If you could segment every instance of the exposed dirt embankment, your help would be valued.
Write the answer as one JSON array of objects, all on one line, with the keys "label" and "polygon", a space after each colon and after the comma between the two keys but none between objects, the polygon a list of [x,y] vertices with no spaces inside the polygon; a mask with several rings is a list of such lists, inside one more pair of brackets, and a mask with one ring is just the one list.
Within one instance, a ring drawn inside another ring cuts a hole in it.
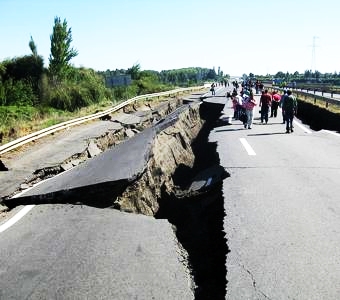
[{"label": "exposed dirt embankment", "polygon": [[177,193],[178,187],[175,186],[172,176],[181,165],[192,169],[195,159],[191,146],[193,141],[201,130],[203,123],[199,115],[199,103],[188,106],[188,109],[184,110],[174,117],[175,121],[157,134],[155,138],[150,158],[143,174],[130,186],[126,190],[115,202],[115,206],[122,210],[154,216],[160,207],[158,201],[161,197],[161,191],[168,194]]},{"label": "exposed dirt embankment", "polygon": [[177,119],[169,126],[159,132],[155,138],[151,155],[144,173],[114,202],[116,207],[123,210],[168,219],[173,225],[179,242],[188,253],[189,265],[195,284],[195,299],[224,299],[226,292],[226,257],[228,250],[227,243],[223,229],[223,220],[225,216],[222,189],[222,180],[228,175],[220,165],[215,143],[208,143],[209,133],[216,123],[221,109],[214,104],[204,103],[200,105],[194,104],[177,115]]}]

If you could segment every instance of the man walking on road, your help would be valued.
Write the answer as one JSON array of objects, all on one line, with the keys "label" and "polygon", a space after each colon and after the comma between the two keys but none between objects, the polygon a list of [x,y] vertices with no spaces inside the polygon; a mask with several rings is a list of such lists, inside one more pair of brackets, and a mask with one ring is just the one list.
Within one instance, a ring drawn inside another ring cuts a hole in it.
[{"label": "man walking on road", "polygon": [[281,100],[280,98],[279,106],[282,110],[282,111],[283,122],[281,123],[285,124],[286,121],[285,117],[284,110],[282,109],[284,101],[287,96],[287,90],[284,90],[283,95],[281,95]]},{"label": "man walking on road", "polygon": [[212,94],[212,96],[215,96],[215,83],[212,83],[211,86],[210,90]]},{"label": "man walking on road", "polygon": [[297,101],[295,97],[295,96],[292,95],[292,91],[288,89],[287,94],[287,95],[284,100],[282,108],[284,112],[286,124],[286,133],[294,132],[293,131],[293,120],[297,110]]},{"label": "man walking on road", "polygon": [[269,108],[271,105],[272,99],[269,93],[268,94],[268,90],[264,90],[261,95],[260,100],[259,106],[261,107],[261,122],[262,124],[264,120],[267,125],[268,122],[268,118]]}]

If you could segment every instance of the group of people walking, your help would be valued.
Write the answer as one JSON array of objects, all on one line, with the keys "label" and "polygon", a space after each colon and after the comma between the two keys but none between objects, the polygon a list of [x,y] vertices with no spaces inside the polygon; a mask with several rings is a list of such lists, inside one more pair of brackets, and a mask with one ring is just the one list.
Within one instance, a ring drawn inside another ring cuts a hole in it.
[{"label": "group of people walking", "polygon": [[[267,89],[262,91],[258,105],[259,105],[262,124],[268,124],[269,115],[275,119],[277,116],[279,106],[282,110],[283,123],[286,124],[286,133],[293,132],[294,128],[293,123],[294,116],[297,112],[297,101],[291,90],[284,90],[281,95],[277,90],[270,93]],[[234,111],[234,119],[242,121],[245,128],[252,129],[254,114],[254,109],[257,105],[252,88],[243,87],[239,94],[235,88],[232,93],[233,94],[227,93],[227,98],[231,98]]]}]

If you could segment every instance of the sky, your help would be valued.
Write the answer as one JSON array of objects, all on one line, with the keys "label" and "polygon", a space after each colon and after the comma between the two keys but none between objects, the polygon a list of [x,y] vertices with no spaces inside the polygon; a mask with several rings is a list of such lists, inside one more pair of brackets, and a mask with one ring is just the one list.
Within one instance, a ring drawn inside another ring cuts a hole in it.
[{"label": "sky", "polygon": [[92,68],[97,71],[127,69],[139,63],[141,70],[159,71],[191,67],[214,68],[232,76],[238,76],[251,73],[258,75],[274,74],[278,72],[303,73],[307,70],[329,73],[340,72],[340,24],[338,17],[340,6],[340,0],[195,0],[35,0],[0,0],[0,61],[32,54],[28,44],[32,35],[39,54],[43,56],[46,68],[49,62],[52,31],[55,17],[65,20],[72,31],[72,47],[78,51],[78,56],[72,59],[71,63],[76,67]]}]

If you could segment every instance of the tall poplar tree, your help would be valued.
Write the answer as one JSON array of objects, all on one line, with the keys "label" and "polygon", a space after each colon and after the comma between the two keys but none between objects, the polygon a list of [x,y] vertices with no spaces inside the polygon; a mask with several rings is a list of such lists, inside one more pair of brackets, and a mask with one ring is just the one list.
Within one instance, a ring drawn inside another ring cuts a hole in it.
[{"label": "tall poplar tree", "polygon": [[67,22],[65,18],[62,23],[59,17],[55,17],[54,22],[53,32],[50,37],[51,43],[51,53],[49,59],[49,73],[53,79],[61,80],[67,77],[68,71],[70,68],[70,60],[78,55],[78,51],[71,47],[72,37],[72,33],[71,28],[67,29]]},{"label": "tall poplar tree", "polygon": [[29,46],[32,52],[32,55],[36,58],[38,57],[37,48],[37,47],[32,37],[32,35],[29,43]]}]

